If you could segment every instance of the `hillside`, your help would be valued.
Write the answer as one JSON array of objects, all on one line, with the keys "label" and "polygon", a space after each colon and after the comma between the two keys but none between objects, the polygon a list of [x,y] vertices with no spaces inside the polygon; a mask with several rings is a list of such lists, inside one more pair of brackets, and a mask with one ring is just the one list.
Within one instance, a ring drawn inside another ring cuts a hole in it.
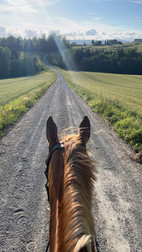
[{"label": "hillside", "polygon": [[108,46],[110,45],[102,45],[100,46],[86,45],[85,46],[83,45],[74,46],[71,48],[76,49],[82,48],[86,49],[90,49],[94,51],[95,50],[101,49],[106,51],[111,50],[109,51],[114,51],[120,49],[129,49],[127,48],[132,49],[137,48],[138,53],[139,52],[142,52],[142,42],[134,42],[130,43],[125,43],[114,45]]}]

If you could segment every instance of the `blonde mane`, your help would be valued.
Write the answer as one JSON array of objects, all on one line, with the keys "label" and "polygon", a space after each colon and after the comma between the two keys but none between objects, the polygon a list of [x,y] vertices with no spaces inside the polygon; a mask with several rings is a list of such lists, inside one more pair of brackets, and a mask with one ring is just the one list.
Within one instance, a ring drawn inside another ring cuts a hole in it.
[{"label": "blonde mane", "polygon": [[87,151],[85,145],[81,144],[79,134],[76,135],[70,135],[63,138],[62,140],[64,143],[64,175],[62,181],[62,185],[60,184],[60,190],[62,194],[61,202],[60,200],[59,204],[59,208],[58,215],[59,223],[58,223],[60,231],[59,233],[58,244],[59,251],[71,251],[75,252],[80,251],[81,248],[85,247],[88,249],[85,251],[92,251],[91,246],[91,242],[94,238],[94,220],[92,214],[92,200],[94,187],[94,183],[96,180],[96,170],[94,164],[89,156]]}]

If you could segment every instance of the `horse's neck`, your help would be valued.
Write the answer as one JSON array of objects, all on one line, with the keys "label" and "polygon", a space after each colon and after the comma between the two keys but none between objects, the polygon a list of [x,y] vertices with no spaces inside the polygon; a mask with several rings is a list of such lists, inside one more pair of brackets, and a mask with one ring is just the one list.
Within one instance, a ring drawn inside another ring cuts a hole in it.
[{"label": "horse's neck", "polygon": [[58,200],[57,202],[56,197],[52,197],[51,202],[50,218],[50,252],[57,252],[58,250],[58,225],[59,227],[58,222]]},{"label": "horse's neck", "polygon": [[[71,246],[72,248],[76,244],[83,233],[87,236],[92,234],[92,231],[89,226],[89,232],[86,233],[83,229],[85,223],[87,224],[86,228],[88,229],[88,224],[84,221],[82,219],[86,214],[81,215],[83,216],[79,220],[81,212],[77,209],[78,203],[74,197],[74,192],[71,185],[74,178],[74,175],[71,179],[71,172],[70,167],[66,167],[66,170],[63,166],[58,168],[58,184],[56,188],[53,177],[55,176],[54,171],[52,171],[53,176],[51,176],[52,180],[51,187],[49,191],[52,192],[51,203],[50,227],[50,252],[64,252],[71,251]],[[90,249],[87,248],[88,246],[86,242],[86,246],[84,243],[84,248],[80,248],[80,251],[84,252],[89,251],[94,251],[89,245]],[[91,202],[89,199],[87,206],[91,209],[90,202]],[[74,218],[72,217],[74,213]],[[91,223],[93,221],[91,218]],[[78,184],[78,178],[77,181]]]},{"label": "horse's neck", "polygon": [[63,234],[61,230],[60,229],[62,225],[60,222],[60,218],[59,217],[61,209],[60,208],[60,204],[62,196],[63,186],[63,166],[58,167],[58,178],[54,173],[54,167],[49,173],[50,179],[50,187],[49,191],[51,192],[50,202],[51,206],[50,217],[50,252],[57,252],[64,251],[59,249],[60,245],[60,238]]}]

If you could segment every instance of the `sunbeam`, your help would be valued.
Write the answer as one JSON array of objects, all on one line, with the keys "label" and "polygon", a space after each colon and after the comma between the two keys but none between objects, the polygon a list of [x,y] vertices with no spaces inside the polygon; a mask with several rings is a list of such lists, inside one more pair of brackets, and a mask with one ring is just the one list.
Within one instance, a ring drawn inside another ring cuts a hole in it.
[{"label": "sunbeam", "polygon": [[77,70],[77,68],[75,62],[74,62],[72,57],[68,49],[67,49],[63,40],[60,36],[56,36],[56,33],[54,36],[55,42],[57,46],[61,56],[62,56],[62,58],[66,66],[66,69],[69,70]]}]

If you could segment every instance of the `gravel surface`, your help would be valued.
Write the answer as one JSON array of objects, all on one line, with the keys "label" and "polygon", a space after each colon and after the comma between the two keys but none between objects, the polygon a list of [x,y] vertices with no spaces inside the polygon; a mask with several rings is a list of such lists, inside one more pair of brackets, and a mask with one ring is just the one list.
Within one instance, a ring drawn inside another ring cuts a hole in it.
[{"label": "gravel surface", "polygon": [[44,186],[46,181],[44,174],[45,166],[44,162],[48,151],[45,134],[45,126],[47,118],[52,115],[58,127],[59,136],[63,129],[70,127],[74,127],[77,129],[84,116],[87,115],[91,122],[91,138],[88,145],[89,150],[96,161],[96,165],[98,170],[98,181],[95,186],[93,210],[95,221],[96,236],[98,245],[98,251],[103,252],[142,252],[142,166],[132,161],[129,156],[132,154],[131,149],[123,143],[107,124],[95,114],[92,111],[86,104],[66,83],[62,74],[57,71],[58,75],[58,79],[49,89],[45,94],[34,106],[30,111],[25,114],[22,118],[9,132],[0,142],[0,221],[0,252],[17,252],[24,251],[45,252],[48,239],[49,215],[49,207],[47,199],[46,191]]}]

